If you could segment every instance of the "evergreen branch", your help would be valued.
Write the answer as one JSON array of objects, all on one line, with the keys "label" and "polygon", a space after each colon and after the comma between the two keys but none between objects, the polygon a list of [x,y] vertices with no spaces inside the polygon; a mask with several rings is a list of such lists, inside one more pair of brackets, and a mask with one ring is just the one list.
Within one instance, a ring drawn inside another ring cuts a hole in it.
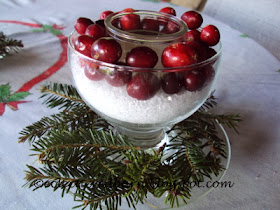
[{"label": "evergreen branch", "polygon": [[47,106],[51,108],[58,107],[61,109],[63,108],[67,110],[77,106],[83,105],[84,103],[76,89],[72,85],[60,84],[56,83],[52,83],[41,87],[42,96],[39,98],[49,97],[42,103],[47,104]]},{"label": "evergreen branch", "polygon": [[[53,176],[39,175],[35,175],[30,172],[31,171],[26,171],[26,173],[27,173],[25,178],[28,182],[35,181],[35,182],[39,180],[58,180],[67,182],[84,183],[91,183],[97,181],[94,179],[88,179],[86,180],[82,178],[82,179],[73,178],[58,176]],[[31,186],[34,184],[32,183],[29,185]],[[29,168],[32,166],[28,166]]]},{"label": "evergreen branch", "polygon": [[[84,206],[92,205],[91,208],[94,206],[91,204],[100,203],[99,207],[101,207],[101,201],[103,201],[108,209],[117,209],[117,205],[118,206],[117,204],[115,208],[112,208],[112,205],[109,204],[108,200],[112,199],[118,196],[122,196],[126,194],[129,190],[130,189],[123,189],[125,190],[118,191],[114,191],[114,193],[105,195],[103,196],[101,196],[97,198],[91,199],[84,201]],[[118,200],[120,199],[115,199]],[[94,209],[96,209],[95,207]]]},{"label": "evergreen branch", "polygon": [[[48,153],[55,150],[65,148],[74,148],[85,147],[98,148],[103,147],[103,148],[105,147],[109,149],[127,150],[131,149],[131,147],[125,147],[109,145],[108,147],[108,145],[104,146],[99,144],[100,145],[96,144],[76,144],[70,145],[72,144],[67,144],[65,145],[58,145],[50,147],[44,151],[44,153]],[[140,149],[140,147],[136,147],[136,149]]]},{"label": "evergreen branch", "polygon": [[[163,150],[164,146],[162,147],[161,147],[156,151],[153,150],[153,154],[151,154],[141,151],[141,150],[137,152],[137,151],[132,150],[127,152],[123,154],[127,160],[126,159],[127,169],[126,174],[127,176],[123,178],[130,181],[134,180],[133,181],[133,182],[139,184],[137,183],[143,182],[147,174],[153,174],[158,168],[160,164],[161,166],[161,159],[163,154]],[[134,175],[137,174],[137,176]]]},{"label": "evergreen branch", "polygon": [[101,165],[112,174],[115,174],[115,171],[113,170],[104,163],[102,161],[100,158],[98,158]]},{"label": "evergreen branch", "polygon": [[231,129],[234,129],[238,134],[238,122],[239,124],[242,120],[239,114],[223,114],[217,115],[219,114],[214,115],[208,112],[199,112],[195,113],[195,115],[197,118],[204,119],[209,121],[210,119],[213,123],[217,122],[226,126]]},{"label": "evergreen branch", "polygon": [[37,152],[37,154],[40,163],[51,165],[56,168],[57,172],[61,173],[65,176],[82,176],[85,174],[89,174],[93,177],[103,174],[102,179],[109,179],[112,175],[121,174],[125,169],[125,165],[118,161],[107,159],[111,156],[119,156],[123,151],[132,150],[139,150],[139,147],[132,147],[127,141],[127,140],[120,136],[113,136],[112,133],[108,133],[104,131],[88,130],[79,130],[79,132],[65,132],[61,133],[57,132],[51,132],[49,135],[34,142],[32,150]]},{"label": "evergreen branch", "polygon": [[[119,154],[120,152],[133,149],[141,149],[138,147],[133,147],[125,139],[120,136],[113,136],[111,132],[107,133],[101,130],[100,131],[92,130],[80,130],[77,132],[52,132],[47,136],[38,140],[39,141],[34,142],[32,150],[38,152],[39,160],[40,162],[44,162],[47,160],[49,160],[61,167],[67,165],[72,165],[74,162],[76,166],[77,165],[82,164],[90,166],[95,164],[100,163],[100,158],[106,162],[112,162],[106,159],[106,157]],[[82,156],[79,154],[85,154]],[[119,163],[116,164],[119,166]]]},{"label": "evergreen branch", "polygon": [[0,59],[5,57],[5,56],[9,55],[14,52],[16,53],[20,50],[19,49],[23,47],[22,41],[17,40],[13,39],[11,39],[5,36],[3,32],[0,32]]},{"label": "evergreen branch", "polygon": [[159,178],[158,172],[161,165],[161,161],[165,144],[156,151],[151,151],[152,154],[142,151],[137,151],[133,150],[127,151],[124,155],[126,159],[126,163],[127,167],[124,175],[122,178],[132,184],[132,186],[129,192],[127,192],[126,196],[130,196],[134,194],[133,198],[136,203],[141,202],[146,198],[148,192],[154,194],[155,187],[154,182],[155,179]]},{"label": "evergreen branch", "polygon": [[213,91],[203,104],[199,109],[198,112],[204,112],[216,106],[217,106],[217,101],[216,103],[217,98],[214,96],[214,92],[216,91]]},{"label": "evergreen branch", "polygon": [[[74,199],[80,198],[84,202],[80,207],[84,206],[85,207],[90,206],[91,210],[95,206],[101,207],[101,204],[104,203],[111,210],[114,202],[115,209],[117,209],[119,202],[116,202],[116,197],[118,201],[131,189],[131,185],[126,182],[114,179],[113,178],[112,182],[105,186],[102,182],[100,184],[96,179],[74,178],[70,178],[56,175],[52,175],[51,171],[47,171],[43,169],[40,171],[31,166],[27,167],[31,170],[26,172],[27,174],[26,178],[28,181],[29,187],[34,187],[33,191],[43,187],[49,187],[44,184],[48,182],[42,180],[51,180],[56,181],[57,188],[56,189],[60,188],[64,190],[67,188],[72,189],[76,186],[76,191],[74,194]],[[128,201],[129,205],[135,207],[134,201],[131,196],[127,196],[129,197]],[[49,176],[43,174],[44,172],[50,174]]]},{"label": "evergreen branch", "polygon": [[197,174],[196,169],[193,163],[192,162],[193,157],[192,156],[191,152],[189,150],[189,146],[188,142],[185,146],[185,152],[188,163],[192,170],[193,175],[194,174]]},{"label": "evergreen branch", "polygon": [[[180,133],[180,136],[176,136],[176,139],[172,139],[172,143],[166,146],[168,150],[178,150],[175,154],[166,159],[166,161],[173,165],[178,173],[179,174],[189,174],[191,170],[192,174],[192,180],[198,182],[203,180],[203,176],[211,177],[211,173],[219,175],[219,167],[222,171],[222,166],[218,165],[214,162],[213,163],[214,159],[220,160],[219,155],[226,158],[225,148],[225,144],[223,140],[218,137],[216,131],[214,122],[205,121],[204,119],[193,117],[193,119],[188,119],[179,124],[175,129],[186,130],[185,126],[189,126],[191,124],[192,128],[187,130],[187,132]],[[187,162],[189,166],[188,172],[185,172],[182,168],[182,162]],[[204,148],[209,147],[208,151],[210,148],[208,155],[205,155]],[[182,148],[183,141],[185,145],[185,149]],[[210,156],[211,153],[213,153],[215,157]]]},{"label": "evergreen branch", "polygon": [[219,155],[219,154],[225,158],[228,158],[225,156],[227,156],[224,150],[225,150],[225,145],[224,140],[220,139],[218,135],[217,136],[216,125],[218,123],[220,123],[216,120],[211,120],[207,119],[207,121],[201,117],[200,117],[197,119],[199,123],[196,125],[198,125],[197,130],[201,133],[203,140],[204,138],[207,142],[201,147],[203,148],[207,146],[210,146],[210,152],[213,152],[214,155]]},{"label": "evergreen branch", "polygon": [[224,141],[220,139],[216,136],[209,136],[206,132],[204,135],[206,140],[208,141],[207,145],[210,145],[210,152],[213,152],[215,156],[216,155],[220,155],[219,154],[223,156],[225,158],[227,158],[223,148],[225,146],[223,142]]},{"label": "evergreen branch", "polygon": [[[135,208],[138,202],[143,203],[149,192],[158,198],[168,192],[164,202],[172,207],[179,206],[179,198],[186,204],[191,195],[192,188],[187,184],[191,181],[198,182],[204,181],[205,177],[212,179],[213,175],[217,176],[225,169],[221,164],[221,158],[227,158],[225,141],[220,138],[216,130],[217,122],[236,130],[241,119],[239,115],[233,114],[215,115],[207,112],[216,105],[216,99],[212,94],[197,112],[187,119],[175,125],[168,133],[170,142],[157,150],[147,151],[130,144],[127,137],[113,134],[108,123],[103,119],[99,117],[85,105],[74,87],[55,83],[42,87],[43,97],[48,97],[44,103],[51,107],[59,107],[65,110],[48,118],[44,118],[23,130],[21,134],[22,142],[28,140],[32,142],[32,149],[38,157],[40,163],[42,163],[42,168],[38,169],[30,166],[26,174],[27,184],[36,190],[35,182],[41,179],[50,180],[57,180],[62,184],[54,189],[62,188],[62,196],[70,190],[71,186],[75,186],[74,199],[83,203],[73,208],[83,208],[96,209],[101,208],[105,205],[108,209],[118,209],[124,197],[130,207]],[[165,158],[167,152],[172,154]]]},{"label": "evergreen branch", "polygon": [[190,167],[184,166],[182,166],[182,161],[181,164],[180,168],[183,173],[178,172],[178,168],[174,166],[178,163],[174,163],[171,165],[164,165],[163,168],[160,168],[160,180],[156,180],[156,183],[159,183],[155,187],[154,195],[157,197],[161,197],[164,193],[168,192],[168,194],[165,199],[164,203],[169,204],[172,209],[174,206],[174,202],[176,199],[176,206],[179,207],[179,202],[178,197],[180,197],[182,201],[186,204],[188,204],[187,203],[186,199],[190,199],[191,196],[190,191],[191,193],[191,188],[189,184],[189,181],[191,172]]},{"label": "evergreen branch", "polygon": [[92,111],[86,106],[78,106],[80,107],[75,107],[68,111],[63,111],[57,114],[52,115],[49,117],[44,117],[40,120],[25,128],[20,132],[21,137],[19,137],[19,143],[24,142],[28,140],[31,142],[35,141],[37,138],[41,138],[42,136],[47,135],[52,131],[58,130],[65,131],[70,131],[78,129],[80,124],[83,124],[85,128],[97,128],[101,126],[107,125],[107,122],[101,119]]},{"label": "evergreen branch", "polygon": [[[85,206],[83,207],[90,206],[98,204],[101,208],[101,202],[105,200],[105,205],[111,209],[112,199],[113,197],[113,202],[117,196],[119,201],[121,199],[121,195],[125,194],[129,190],[130,186],[127,182],[119,182],[118,180],[114,179],[108,184],[112,187],[104,187],[104,184],[97,181],[99,180],[89,178],[85,179],[84,177],[75,178],[61,177],[63,176],[53,175],[49,171],[50,176],[43,175],[43,173],[31,166],[28,166],[30,170],[25,173],[27,173],[26,178],[29,182],[24,185],[30,187],[28,188],[34,187],[33,191],[34,190],[52,185],[52,181],[55,181],[55,185],[54,190],[57,190],[59,187],[63,192],[62,197],[66,193],[70,192],[69,190],[74,188],[75,186],[76,190],[74,194],[74,198],[76,201],[78,197],[83,200],[83,204],[79,207]],[[114,202],[116,207],[115,209],[117,209],[119,203]],[[108,200],[110,200],[109,204],[106,204]],[[46,170],[42,169],[41,170],[46,172]],[[48,181],[51,180],[51,182]],[[134,204],[131,205],[134,206]]]}]

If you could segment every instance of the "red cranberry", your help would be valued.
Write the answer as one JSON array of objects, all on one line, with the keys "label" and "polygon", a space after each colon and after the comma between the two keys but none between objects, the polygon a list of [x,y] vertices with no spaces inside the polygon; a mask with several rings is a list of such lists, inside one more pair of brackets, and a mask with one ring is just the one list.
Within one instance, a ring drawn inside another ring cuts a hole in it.
[{"label": "red cranberry", "polygon": [[176,16],[176,12],[175,9],[174,9],[171,7],[166,7],[162,8],[159,12],[160,12],[172,15]]},{"label": "red cranberry", "polygon": [[105,26],[104,19],[100,19],[98,20],[94,23],[100,26],[104,29],[105,29]]},{"label": "red cranberry", "polygon": [[197,62],[200,62],[206,60],[207,56],[207,49],[208,47],[201,43],[196,41],[189,41],[184,43],[186,43],[186,44],[190,46],[194,49],[196,50],[198,56],[197,58]]},{"label": "red cranberry", "polygon": [[172,21],[168,21],[167,23],[161,31],[162,33],[169,34],[175,33],[179,31],[179,27],[176,23]]},{"label": "red cranberry", "polygon": [[216,55],[217,53],[214,49],[209,47],[208,49],[207,47],[207,59],[208,59]]},{"label": "red cranberry", "polygon": [[182,43],[174,43],[165,48],[162,54],[162,63],[164,67],[180,67],[190,65],[196,63],[198,58],[197,52],[191,47],[189,45]]},{"label": "red cranberry", "polygon": [[119,18],[112,20],[111,24],[115,27],[119,29],[121,29],[120,22]]},{"label": "red cranberry", "polygon": [[116,70],[109,75],[105,78],[107,82],[111,85],[115,87],[119,87],[123,86],[129,82],[132,76],[132,72],[125,70]]},{"label": "red cranberry", "polygon": [[195,70],[190,71],[186,72],[185,77],[185,81],[184,79],[185,85],[185,89],[189,91],[195,91],[200,90],[203,86],[206,80],[204,73],[200,72],[202,71]]},{"label": "red cranberry", "polygon": [[160,81],[154,74],[145,72],[146,73],[137,73],[128,83],[126,88],[128,95],[139,100],[147,100],[153,97],[157,92],[160,88]]},{"label": "red cranberry", "polygon": [[[141,26],[140,21],[141,23],[140,18],[140,16],[136,14],[126,14],[128,15],[124,15],[120,17],[120,25],[122,30],[135,30],[140,28]],[[123,10],[123,12],[133,12],[134,10],[130,8],[126,8],[128,9]]]},{"label": "red cranberry", "polygon": [[94,38],[97,39],[101,37],[105,36],[105,32],[103,28],[100,25],[96,24],[93,24],[89,25],[85,32],[85,34]]},{"label": "red cranberry", "polygon": [[137,48],[133,48],[130,52],[129,51],[126,57],[126,62],[129,66],[136,67],[148,68],[152,68],[157,64],[158,58],[158,57],[155,51],[148,47],[135,47]]},{"label": "red cranberry", "polygon": [[75,49],[81,53],[89,57],[91,57],[91,47],[95,40],[94,38],[86,35],[81,35],[75,40],[74,47]]},{"label": "red cranberry", "polygon": [[[162,8],[159,12],[161,12],[167,14],[176,16],[176,12],[173,8],[169,7],[164,7],[166,8]],[[160,17],[156,18],[159,20],[160,25],[165,26],[167,25],[169,21],[168,18],[164,17]],[[169,34],[174,32],[168,32],[167,28],[166,30],[165,28],[166,32],[162,31],[165,33],[168,33]],[[172,26],[167,26],[170,27]]]},{"label": "red cranberry", "polygon": [[105,76],[105,75],[101,73],[98,69],[99,68],[93,68],[89,65],[86,65],[84,69],[84,73],[87,78],[94,81],[98,81],[104,78]]},{"label": "red cranberry", "polygon": [[203,19],[201,15],[201,14],[197,13],[199,12],[193,11],[188,11],[184,13],[181,17],[181,18],[187,25],[189,29],[195,29],[199,28],[202,24],[203,23]]},{"label": "red cranberry", "polygon": [[158,31],[159,31],[159,21],[155,19],[149,18],[144,18],[141,23],[141,26],[143,30]]},{"label": "red cranberry", "polygon": [[106,26],[105,25],[104,20],[105,19],[101,20],[102,19],[95,21],[96,24],[102,27],[105,34],[104,36],[107,36],[105,37],[109,36],[107,32]]},{"label": "red cranberry", "polygon": [[105,62],[112,63],[116,63],[121,56],[122,52],[122,50],[121,46],[117,41],[110,37],[102,37],[94,42],[92,46],[91,51],[92,58]]},{"label": "red cranberry", "polygon": [[113,13],[112,11],[108,10],[107,11],[103,11],[100,15],[99,19],[104,20],[102,19],[106,19],[106,17]]},{"label": "red cranberry", "polygon": [[196,41],[200,42],[201,41],[200,38],[200,32],[198,30],[194,29],[189,31],[185,34],[185,40],[188,41]]},{"label": "red cranberry", "polygon": [[93,22],[93,21],[87,18],[81,17],[79,18],[75,21],[74,26],[75,30],[80,34],[85,34],[85,32],[88,26],[94,23]]},{"label": "red cranberry", "polygon": [[164,92],[168,94],[173,94],[177,93],[181,90],[182,86],[182,84],[181,80],[175,72],[170,72],[172,73],[168,73],[163,76],[161,82],[161,86]]},{"label": "red cranberry", "polygon": [[205,79],[205,83],[208,83],[209,82],[214,78],[215,74],[214,67],[213,69],[212,65],[208,64],[210,65],[207,65],[201,68],[200,70],[204,75]]},{"label": "red cranberry", "polygon": [[203,27],[201,31],[200,38],[200,39],[208,45],[210,46],[214,46],[215,45],[219,42],[220,38],[220,33],[218,29],[218,28],[213,25],[209,25],[204,27]]},{"label": "red cranberry", "polygon": [[132,12],[136,11],[132,8],[126,8],[121,11],[122,12]]},{"label": "red cranberry", "polygon": [[[109,84],[115,87],[119,87],[123,86],[129,82],[132,76],[132,72],[122,68],[123,69],[114,69],[114,71],[110,72],[110,74],[105,77],[105,78],[108,83]],[[115,64],[122,66],[126,66],[126,64],[122,62],[118,62]]]},{"label": "red cranberry", "polygon": [[159,25],[163,27],[166,26],[169,20],[167,18],[163,17],[157,17],[157,19],[159,23]]}]

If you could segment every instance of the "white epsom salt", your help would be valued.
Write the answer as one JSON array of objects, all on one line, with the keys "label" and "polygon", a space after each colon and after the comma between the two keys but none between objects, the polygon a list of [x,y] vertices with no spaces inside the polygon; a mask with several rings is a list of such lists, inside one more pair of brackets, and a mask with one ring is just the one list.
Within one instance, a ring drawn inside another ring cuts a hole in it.
[{"label": "white epsom salt", "polygon": [[105,79],[98,81],[89,80],[84,74],[84,69],[80,65],[79,58],[72,54],[71,57],[71,68],[76,87],[78,90],[82,98],[91,106],[101,113],[114,119],[117,120],[129,123],[144,124],[158,124],[170,122],[175,120],[175,118],[179,118],[186,117],[193,113],[204,101],[209,96],[211,89],[211,85],[208,85],[199,91],[193,92],[187,91],[183,88],[179,93],[170,95],[165,93],[160,89],[155,96],[148,100],[138,100],[129,96],[126,91],[126,86],[120,87],[114,87],[108,84]]}]

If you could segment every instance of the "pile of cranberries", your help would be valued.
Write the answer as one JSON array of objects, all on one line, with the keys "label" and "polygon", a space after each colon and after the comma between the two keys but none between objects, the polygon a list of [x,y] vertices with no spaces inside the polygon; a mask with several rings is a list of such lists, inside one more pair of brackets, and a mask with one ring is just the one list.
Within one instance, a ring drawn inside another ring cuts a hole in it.
[{"label": "pile of cranberries", "polygon": [[[89,57],[100,61],[117,65],[118,67],[112,72],[104,74],[95,63],[84,60],[80,62],[88,79],[95,81],[104,79],[112,86],[117,87],[126,86],[126,91],[130,96],[139,100],[146,100],[152,98],[161,87],[166,94],[176,94],[183,88],[188,91],[198,91],[208,82],[213,78],[215,71],[211,64],[205,65],[202,67],[189,70],[188,66],[208,59],[215,55],[216,51],[211,47],[217,44],[220,39],[220,34],[218,29],[213,25],[208,25],[198,30],[201,26],[203,22],[202,15],[195,11],[187,11],[180,17],[187,25],[189,30],[186,32],[182,41],[173,43],[168,46],[163,50],[160,56],[154,50],[147,46],[143,45],[135,47],[125,54],[125,60],[119,61],[123,53],[121,44],[115,39],[109,36],[104,23],[104,19],[111,14],[118,14],[111,11],[105,11],[100,14],[99,20],[93,21],[87,18],[83,17],[78,18],[73,26],[79,35],[72,40],[75,50]],[[153,18],[147,17],[141,19],[139,15],[134,13],[135,10],[128,8],[117,13],[126,13],[119,18],[113,21],[112,25],[121,30],[126,31],[137,31],[137,33],[146,34],[168,34],[176,33],[179,29],[176,24],[163,18]],[[158,12],[176,16],[176,11],[170,7],[165,7]],[[159,61],[162,65],[162,74],[154,74],[152,70]],[[134,67],[143,68],[143,71],[130,71],[128,67]],[[171,67],[174,71],[168,71]],[[176,72],[176,68],[181,69]],[[151,71],[146,70],[151,68]],[[125,68],[118,68],[121,66]]]}]

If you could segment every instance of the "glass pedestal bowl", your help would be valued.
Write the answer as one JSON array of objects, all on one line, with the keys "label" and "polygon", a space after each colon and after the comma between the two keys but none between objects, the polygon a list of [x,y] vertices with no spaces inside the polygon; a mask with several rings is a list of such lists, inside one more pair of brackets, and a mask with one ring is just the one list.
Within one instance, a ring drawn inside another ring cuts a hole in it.
[{"label": "glass pedestal bowl", "polygon": [[[224,150],[227,158],[221,157],[221,165],[225,168],[217,176],[213,175],[209,178],[205,176],[203,181],[195,184],[194,182],[190,181],[188,183],[191,187],[190,198],[186,199],[187,204],[182,201],[182,199],[177,199],[179,200],[178,207],[176,203],[172,208],[169,202],[165,203],[165,200],[168,195],[168,191],[160,197],[156,197],[149,192],[143,203],[139,202],[136,206],[136,210],[165,210],[176,209],[180,210],[184,209],[188,209],[188,205],[196,202],[205,197],[206,195],[214,190],[217,190],[226,188],[230,188],[235,185],[232,181],[224,180],[224,177],[228,171],[231,159],[231,149],[230,140],[223,126],[217,123],[216,128],[217,132],[221,138],[225,140],[225,146]],[[129,205],[127,204],[126,199],[123,198],[123,202],[119,209],[124,210],[131,209]],[[207,149],[206,153],[209,152]]]},{"label": "glass pedestal bowl", "polygon": [[[106,120],[120,133],[128,137],[132,144],[145,148],[153,147],[165,138],[165,129],[185,119],[194,113],[205,101],[209,96],[212,90],[218,74],[218,69],[220,61],[221,49],[220,43],[214,47],[216,52],[215,55],[201,62],[186,66],[173,68],[165,68],[162,66],[161,59],[163,49],[173,43],[183,42],[187,27],[184,22],[173,16],[161,13],[145,11],[134,11],[142,20],[147,17],[170,22],[177,27],[173,33],[164,33],[152,31],[123,31],[117,24],[120,17],[126,13],[113,14],[106,18],[105,23],[107,33],[117,41],[122,46],[122,55],[118,61],[125,62],[126,55],[132,48],[142,46],[148,47],[152,49],[157,53],[158,61],[154,68],[141,68],[103,62],[84,55],[76,50],[74,46],[75,38],[79,35],[76,31],[70,35],[68,45],[68,59],[73,77],[74,83],[80,95],[90,108]],[[190,72],[197,74],[203,74],[203,81],[199,88],[195,89],[189,89],[184,86],[187,81],[186,75],[190,74]],[[133,82],[138,84],[133,84],[136,89],[140,89],[148,94],[145,99],[132,97],[128,92],[129,86]],[[179,91],[174,92],[166,90],[166,85],[176,86]],[[121,84],[115,85],[111,82],[119,79]],[[120,79],[119,75],[125,75]]]}]

